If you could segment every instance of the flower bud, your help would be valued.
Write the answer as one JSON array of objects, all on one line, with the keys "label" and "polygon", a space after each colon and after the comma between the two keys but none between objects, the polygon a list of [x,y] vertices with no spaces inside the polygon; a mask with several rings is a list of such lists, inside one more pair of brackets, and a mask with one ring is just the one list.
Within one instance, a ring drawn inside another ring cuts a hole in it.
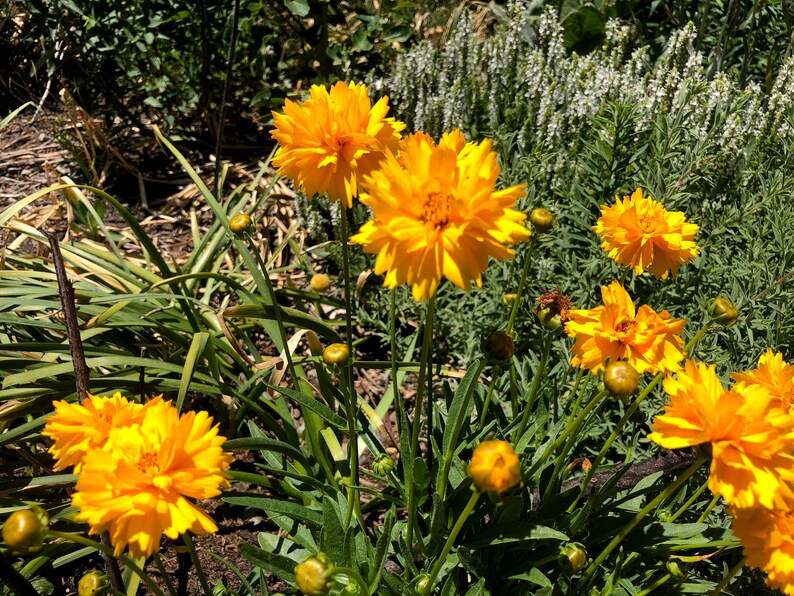
[{"label": "flower bud", "polygon": [[357,596],[361,593],[358,583],[352,582],[343,588],[340,592],[340,596]]},{"label": "flower bud", "polygon": [[327,365],[341,367],[346,366],[350,360],[350,352],[346,344],[334,343],[326,347],[323,352],[323,360]]},{"label": "flower bud", "polygon": [[242,213],[240,213],[231,218],[229,225],[231,231],[238,236],[243,236],[252,231],[253,221],[249,215]]},{"label": "flower bud", "polygon": [[108,590],[109,584],[107,576],[103,573],[96,570],[87,572],[83,575],[78,584],[78,596],[98,596],[106,594]]},{"label": "flower bud", "polygon": [[639,384],[640,377],[635,368],[625,361],[612,361],[605,367],[603,380],[606,388],[613,396],[620,398],[625,398],[633,394],[636,390]]},{"label": "flower bud", "polygon": [[687,580],[687,573],[685,569],[682,565],[680,560],[672,557],[667,560],[666,564],[666,568],[668,572],[674,580],[681,582]]},{"label": "flower bud", "polygon": [[324,553],[310,556],[294,568],[297,587],[306,596],[325,596],[329,593],[334,582],[330,570],[331,566],[328,558]]},{"label": "flower bud", "polygon": [[329,289],[331,285],[331,281],[328,275],[322,273],[318,273],[313,275],[310,281],[310,287],[311,291],[318,293],[322,293]]},{"label": "flower bud", "polygon": [[383,476],[388,475],[394,468],[394,463],[390,455],[381,452],[372,463],[372,469],[374,473]]},{"label": "flower bud", "polygon": [[473,451],[468,470],[476,489],[480,491],[493,491],[499,493],[503,492],[519,484],[521,478],[520,459],[509,443],[499,440],[489,440],[479,444]]},{"label": "flower bud", "polygon": [[722,297],[718,297],[711,300],[707,308],[707,311],[713,321],[721,325],[729,326],[737,321],[739,314],[737,309],[729,299]]},{"label": "flower bud", "polygon": [[584,546],[580,543],[576,542],[572,542],[566,544],[560,551],[558,558],[558,563],[563,570],[569,573],[577,573],[583,570],[587,564],[588,556]]},{"label": "flower bud", "polygon": [[415,578],[412,583],[414,590],[416,594],[423,594],[429,584],[430,578],[428,574],[422,573]]},{"label": "flower bud", "polygon": [[511,306],[519,296],[515,293],[507,293],[503,295],[502,299],[505,305]]},{"label": "flower bud", "polygon": [[35,552],[41,547],[49,521],[47,513],[39,507],[35,507],[27,509],[19,510],[12,513],[5,522],[2,529],[2,538],[8,548],[15,554],[26,554]]},{"label": "flower bud", "polygon": [[541,233],[549,231],[553,227],[554,221],[554,215],[547,209],[542,207],[533,209],[530,214],[530,220],[537,232]]},{"label": "flower bud", "polygon": [[492,362],[497,363],[502,363],[507,361],[512,357],[515,352],[515,343],[508,333],[502,330],[495,330],[489,334],[482,344],[482,349],[487,359]]}]

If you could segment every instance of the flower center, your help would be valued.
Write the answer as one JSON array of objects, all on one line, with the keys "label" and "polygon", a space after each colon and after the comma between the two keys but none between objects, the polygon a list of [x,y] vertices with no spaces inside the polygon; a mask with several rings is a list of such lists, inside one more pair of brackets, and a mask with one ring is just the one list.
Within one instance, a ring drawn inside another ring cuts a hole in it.
[{"label": "flower center", "polygon": [[157,456],[156,452],[145,452],[138,461],[137,467],[141,472],[150,477],[158,475],[160,471],[157,461]]},{"label": "flower center", "polygon": [[645,234],[653,234],[659,232],[661,223],[664,219],[659,218],[656,213],[646,212],[639,216],[638,221],[639,226]]},{"label": "flower center", "polygon": [[789,537],[794,535],[794,518],[789,514],[781,514],[777,516],[777,528],[779,532],[785,536]]},{"label": "flower center", "polygon": [[426,192],[422,213],[420,217],[421,221],[425,223],[429,223],[437,229],[441,229],[449,223],[450,200],[450,196],[444,188],[439,188],[439,183],[431,183],[431,188]]},{"label": "flower center", "polygon": [[625,343],[632,342],[634,335],[634,331],[636,327],[637,323],[634,319],[628,319],[621,322],[618,327],[618,331],[626,336],[626,337],[619,338],[621,342]]}]

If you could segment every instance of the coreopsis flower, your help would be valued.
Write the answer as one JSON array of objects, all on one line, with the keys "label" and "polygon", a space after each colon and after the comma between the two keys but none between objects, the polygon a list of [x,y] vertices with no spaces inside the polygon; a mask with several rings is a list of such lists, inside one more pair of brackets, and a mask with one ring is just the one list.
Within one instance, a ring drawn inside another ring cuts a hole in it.
[{"label": "coreopsis flower", "polygon": [[499,440],[482,441],[473,451],[468,470],[474,485],[480,491],[493,491],[501,493],[520,483],[520,462],[518,456],[509,443]]},{"label": "coreopsis flower", "polygon": [[517,199],[524,193],[525,185],[495,191],[496,181],[500,172],[490,140],[467,144],[462,133],[457,129],[443,135],[437,145],[428,134],[414,133],[401,141],[398,156],[389,153],[379,169],[365,178],[367,191],[361,194],[360,201],[372,209],[373,217],[350,241],[364,246],[364,251],[376,255],[375,274],[385,274],[385,286],[392,288],[404,283],[411,286],[416,301],[432,298],[443,276],[465,291],[470,290],[472,278],[480,287],[489,257],[506,260],[515,254],[504,245],[525,241],[531,233],[523,224],[527,215],[513,209]]},{"label": "coreopsis flower", "polygon": [[685,324],[684,320],[672,319],[666,310],[658,313],[646,305],[636,308],[630,296],[619,282],[613,281],[610,285],[601,287],[603,305],[587,310],[569,310],[568,315],[569,319],[565,326],[566,333],[576,340],[571,349],[574,354],[572,363],[595,373],[602,369],[607,361],[625,360],[639,373],[673,372],[680,368],[679,362],[684,359],[683,341],[680,335]]},{"label": "coreopsis flower", "polygon": [[794,515],[790,512],[771,511],[760,506],[747,509],[731,507],[727,511],[732,517],[732,531],[741,541],[747,565],[765,570],[767,574],[767,584],[773,588],[778,589],[787,595],[794,596]]},{"label": "coreopsis flower", "polygon": [[783,360],[783,355],[768,348],[766,353],[760,357],[757,368],[748,372],[733,373],[731,377],[737,384],[737,390],[748,385],[760,385],[766,388],[772,397],[780,400],[783,407],[794,413],[794,374],[794,365],[790,364]]},{"label": "coreopsis flower", "polygon": [[280,145],[272,161],[278,169],[278,173],[291,179],[308,195],[327,193],[331,200],[340,200],[347,207],[351,207],[353,198],[358,192],[360,177],[376,168],[387,150],[396,151],[401,131],[405,128],[405,124],[386,117],[389,108],[387,97],[383,97],[372,107],[366,85],[339,81],[329,89],[319,85],[312,85],[309,99],[300,104],[286,100],[283,114],[273,112],[275,130],[270,133]]},{"label": "coreopsis flower", "polygon": [[73,465],[75,473],[79,473],[83,456],[92,449],[112,450],[112,445],[109,441],[111,429],[116,428],[138,425],[143,421],[147,409],[161,402],[161,397],[157,396],[145,404],[139,404],[126,399],[118,392],[111,397],[89,395],[81,404],[60,401],[52,402],[56,412],[47,419],[42,435],[51,438],[54,442],[49,450],[55,458],[54,470],[60,470]]},{"label": "coreopsis flower", "polygon": [[661,203],[649,197],[644,197],[642,189],[638,187],[631,197],[625,195],[622,201],[616,196],[616,203],[609,207],[601,205],[601,215],[593,229],[602,239],[602,247],[618,264],[634,268],[638,275],[646,269],[657,278],[666,278],[670,272],[674,273],[685,263],[695,258],[700,252],[694,240],[699,225],[686,222],[684,213],[676,211],[667,211]]},{"label": "coreopsis flower", "polygon": [[726,390],[718,379],[714,367],[689,359],[683,371],[665,378],[663,385],[669,399],[663,414],[656,417],[649,438],[665,448],[674,449],[706,443],[711,443],[712,455],[709,488],[715,493],[720,493],[728,503],[737,507],[761,506],[787,510],[794,502],[794,419],[762,385],[733,386],[731,390]]},{"label": "coreopsis flower", "polygon": [[223,450],[224,437],[218,435],[218,429],[206,412],[189,412],[182,415],[168,402],[160,401],[147,409],[141,425],[111,428],[110,433],[111,450],[94,449],[85,454],[71,504],[80,510],[76,518],[89,524],[92,533],[109,532],[116,557],[128,546],[132,557],[147,557],[159,549],[161,534],[173,539],[188,530],[198,535],[215,532],[217,527],[213,520],[187,499],[207,499],[218,495],[222,487],[228,486],[226,470],[234,457]]}]

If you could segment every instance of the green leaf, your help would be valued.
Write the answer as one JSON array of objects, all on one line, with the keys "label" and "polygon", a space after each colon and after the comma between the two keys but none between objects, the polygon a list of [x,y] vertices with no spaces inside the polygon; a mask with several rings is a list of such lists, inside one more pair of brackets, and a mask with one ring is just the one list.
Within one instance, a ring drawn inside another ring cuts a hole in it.
[{"label": "green leaf", "polygon": [[257,567],[273,574],[287,582],[294,584],[295,580],[294,570],[295,566],[295,562],[287,557],[266,551],[262,549],[254,547],[246,543],[238,543],[238,550],[243,556]]},{"label": "green leaf", "polygon": [[290,12],[294,15],[300,17],[305,17],[309,14],[310,8],[308,0],[285,0],[285,5]]},{"label": "green leaf", "polygon": [[296,503],[279,499],[270,498],[258,496],[223,496],[222,500],[229,503],[263,510],[268,513],[270,512],[287,515],[291,517],[319,527],[323,522],[323,516],[317,511]]},{"label": "green leaf", "polygon": [[319,401],[314,397],[295,390],[276,386],[265,383],[266,386],[276,391],[289,398],[315,413],[328,423],[337,428],[342,429],[347,429],[347,422],[335,413],[327,406]]}]

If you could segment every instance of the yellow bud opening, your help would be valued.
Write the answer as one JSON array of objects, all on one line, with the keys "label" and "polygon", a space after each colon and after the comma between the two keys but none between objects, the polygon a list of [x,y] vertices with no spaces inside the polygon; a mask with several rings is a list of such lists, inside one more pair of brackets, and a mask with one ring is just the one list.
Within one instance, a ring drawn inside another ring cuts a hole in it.
[{"label": "yellow bud opening", "polygon": [[468,472],[477,490],[482,491],[493,491],[499,493],[503,492],[519,484],[521,475],[520,462],[518,455],[507,441],[495,440],[482,442],[475,448],[470,461]]},{"label": "yellow bud opening", "polygon": [[318,293],[322,293],[326,291],[330,288],[331,284],[331,280],[328,275],[322,273],[318,273],[313,275],[310,281],[310,287],[311,291]]},{"label": "yellow bud opening", "polygon": [[305,596],[325,596],[329,593],[333,583],[333,579],[330,574],[330,562],[325,554],[321,553],[309,557],[295,567],[294,570],[297,587]]},{"label": "yellow bud opening", "polygon": [[620,398],[628,397],[635,392],[639,384],[640,377],[637,371],[628,362],[622,361],[609,362],[604,371],[604,384],[607,390],[613,395]]},{"label": "yellow bud opening", "polygon": [[229,227],[234,234],[241,236],[251,231],[253,224],[252,218],[249,215],[240,213],[236,215],[230,220]]},{"label": "yellow bud opening", "polygon": [[554,224],[554,216],[547,208],[534,208],[530,214],[530,221],[538,232],[546,232],[552,228]]},{"label": "yellow bud opening", "polygon": [[323,359],[326,364],[330,366],[344,366],[348,364],[350,360],[350,352],[346,344],[334,343],[326,347],[323,352]]}]

